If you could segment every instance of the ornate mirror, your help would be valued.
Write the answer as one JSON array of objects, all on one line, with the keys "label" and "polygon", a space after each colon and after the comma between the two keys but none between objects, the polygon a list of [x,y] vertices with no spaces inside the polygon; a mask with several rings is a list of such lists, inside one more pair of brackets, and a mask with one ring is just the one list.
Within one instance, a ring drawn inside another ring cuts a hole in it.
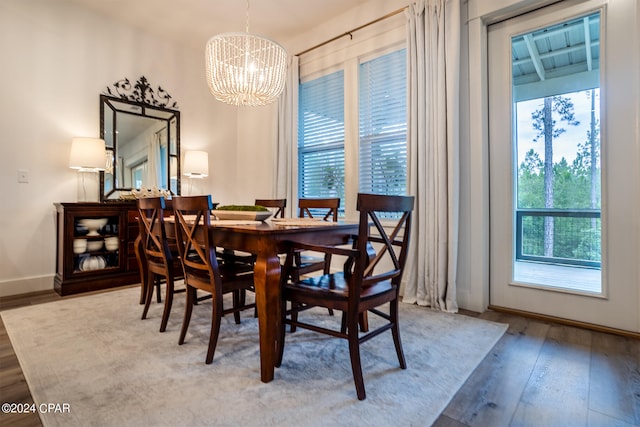
[{"label": "ornate mirror", "polygon": [[176,102],[171,100],[171,96],[159,86],[155,92],[143,75],[133,85],[127,78],[117,82],[100,97],[100,135],[105,140],[107,153],[106,170],[100,174],[101,199],[105,201],[132,198],[132,191],[143,189],[169,191],[173,194],[180,195],[180,117]]}]

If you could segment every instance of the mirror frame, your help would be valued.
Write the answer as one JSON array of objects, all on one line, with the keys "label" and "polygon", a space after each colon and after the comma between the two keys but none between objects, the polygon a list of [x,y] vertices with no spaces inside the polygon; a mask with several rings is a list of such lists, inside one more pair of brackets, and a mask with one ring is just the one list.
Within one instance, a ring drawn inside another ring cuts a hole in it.
[{"label": "mirror frame", "polygon": [[[117,186],[115,179],[117,172],[117,149],[118,145],[117,136],[117,112],[155,119],[166,122],[167,134],[167,139],[169,147],[167,151],[167,182],[163,183],[172,195],[180,195],[181,190],[180,131],[180,113],[177,109],[177,103],[171,100],[171,96],[158,85],[157,92],[152,89],[143,75],[134,85],[126,78],[113,84],[114,90],[107,88],[107,92],[100,95],[100,137],[106,141],[105,134],[110,131],[113,136],[113,147],[106,146],[107,157],[111,155],[113,172],[113,187],[106,193],[105,186],[105,171],[100,171],[100,197],[102,202],[127,200],[123,195],[132,192],[135,188]],[[176,185],[176,191],[171,191],[172,163],[175,167]],[[110,110],[113,115],[111,119],[111,129],[105,129],[105,116]],[[175,137],[175,152],[173,155],[171,149],[173,145],[171,141]],[[175,136],[170,125],[175,120]],[[120,106],[127,106],[126,111]],[[118,197],[112,198],[115,193]]]}]

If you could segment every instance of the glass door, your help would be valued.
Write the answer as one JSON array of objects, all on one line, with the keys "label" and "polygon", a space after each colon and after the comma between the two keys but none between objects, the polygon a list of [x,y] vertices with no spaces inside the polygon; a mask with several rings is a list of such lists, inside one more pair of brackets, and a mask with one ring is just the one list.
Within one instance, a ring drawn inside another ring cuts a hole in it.
[{"label": "glass door", "polygon": [[[622,225],[606,221],[606,216],[621,200],[607,191],[624,184],[624,176],[607,167],[621,162],[634,166],[622,158],[625,142],[617,141],[615,149],[603,129],[609,126],[623,126],[632,141],[633,127],[612,112],[623,106],[610,97],[607,114],[601,110],[603,90],[621,84],[605,79],[602,72],[606,45],[602,28],[609,28],[609,34],[620,30],[605,26],[606,10],[601,1],[563,2],[490,26],[488,32],[489,88],[490,230],[490,305],[631,330],[638,327],[615,310],[634,307],[624,300],[624,292],[634,292],[633,286],[612,282],[609,268],[617,262],[610,256],[625,249],[614,237]],[[612,55],[607,64],[611,67],[626,66]],[[627,277],[634,277],[634,270],[626,266]],[[626,151],[632,154],[634,145],[629,140]],[[603,175],[609,179],[607,185],[603,185]]]}]

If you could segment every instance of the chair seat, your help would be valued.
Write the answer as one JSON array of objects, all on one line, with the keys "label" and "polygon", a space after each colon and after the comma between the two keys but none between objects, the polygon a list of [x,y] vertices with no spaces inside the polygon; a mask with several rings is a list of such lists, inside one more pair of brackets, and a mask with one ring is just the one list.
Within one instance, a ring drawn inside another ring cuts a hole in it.
[{"label": "chair seat", "polygon": [[[330,300],[343,308],[337,306],[332,304],[330,308],[334,308],[340,310],[344,310],[348,301],[349,291],[348,281],[343,272],[332,274],[328,274],[306,278],[298,282],[285,284],[283,292],[285,292],[287,298],[291,297],[298,302],[305,302],[307,296],[313,299],[316,303],[319,296]],[[379,297],[389,293],[390,299],[395,298],[395,288],[389,279],[388,281],[377,282],[373,286],[363,289],[360,294],[361,303],[365,303],[369,299],[376,298],[376,304]]]},{"label": "chair seat", "polygon": [[[220,274],[222,281],[222,292],[225,293],[235,290],[241,289],[245,289],[248,287],[252,287],[253,281],[253,274],[247,274],[235,271],[229,268],[224,268],[220,265]],[[210,280],[208,274],[200,272],[192,271],[188,273],[187,279],[194,287],[197,283],[210,284]]]}]

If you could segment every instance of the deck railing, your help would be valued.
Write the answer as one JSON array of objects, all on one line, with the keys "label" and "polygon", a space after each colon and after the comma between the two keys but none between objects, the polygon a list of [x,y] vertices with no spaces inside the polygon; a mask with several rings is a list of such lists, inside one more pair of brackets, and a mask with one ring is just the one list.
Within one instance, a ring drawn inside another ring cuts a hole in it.
[{"label": "deck railing", "polygon": [[601,264],[601,225],[600,210],[594,209],[517,209],[516,214],[516,260],[526,260],[557,264],[564,264],[600,268]]}]

